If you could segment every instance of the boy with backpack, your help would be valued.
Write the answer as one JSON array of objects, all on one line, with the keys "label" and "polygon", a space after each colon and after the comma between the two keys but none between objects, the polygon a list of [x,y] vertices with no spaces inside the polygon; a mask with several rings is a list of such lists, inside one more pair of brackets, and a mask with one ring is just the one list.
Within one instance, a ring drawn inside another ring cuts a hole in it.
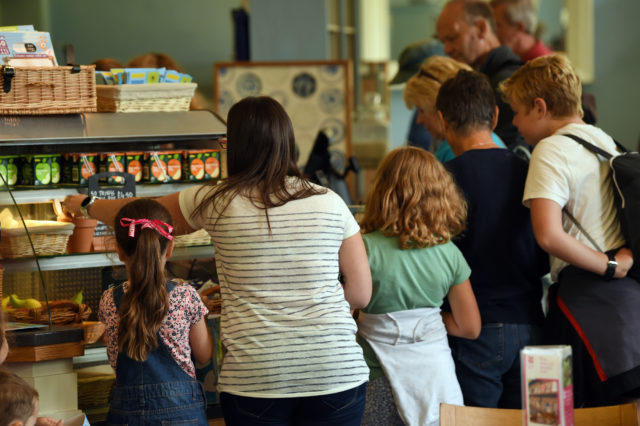
[{"label": "boy with backpack", "polygon": [[614,156],[618,155],[615,141],[599,128],[584,123],[582,117],[580,80],[566,58],[559,53],[531,60],[499,86],[514,112],[513,122],[528,143],[534,146],[525,186],[523,203],[530,208],[534,234],[539,244],[551,256],[551,277],[554,283],[549,293],[549,310],[544,331],[544,338],[548,344],[571,344],[573,353],[574,402],[576,407],[618,404],[628,397],[636,397],[640,387],[640,330],[637,326],[640,320],[640,284],[626,275],[634,264],[633,255],[622,234],[608,162],[575,140],[575,136]]}]

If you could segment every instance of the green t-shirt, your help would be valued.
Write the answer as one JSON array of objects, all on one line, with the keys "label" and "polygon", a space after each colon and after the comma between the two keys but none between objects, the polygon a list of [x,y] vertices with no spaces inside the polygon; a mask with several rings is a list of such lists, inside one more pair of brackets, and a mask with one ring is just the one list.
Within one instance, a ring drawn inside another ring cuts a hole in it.
[{"label": "green t-shirt", "polygon": [[[451,242],[427,248],[401,250],[397,237],[385,237],[381,231],[363,234],[363,239],[367,252],[372,275],[373,289],[371,301],[362,311],[367,313],[378,314],[429,307],[440,307],[452,286],[463,282],[469,278],[471,271],[460,250]],[[383,373],[374,352],[365,339],[358,335],[357,339],[363,348],[365,359],[371,370],[370,379],[380,377]]]}]

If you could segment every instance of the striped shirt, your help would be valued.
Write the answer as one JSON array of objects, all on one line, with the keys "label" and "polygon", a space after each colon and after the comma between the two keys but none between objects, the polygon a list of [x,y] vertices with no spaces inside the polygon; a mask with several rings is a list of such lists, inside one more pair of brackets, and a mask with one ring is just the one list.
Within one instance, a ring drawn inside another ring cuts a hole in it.
[{"label": "striped shirt", "polygon": [[203,198],[205,190],[196,195],[198,186],[183,190],[180,195],[180,204],[183,215],[194,229],[205,228],[212,236],[222,298],[221,336],[225,352],[217,391],[245,396],[269,398],[307,396],[330,394],[353,388],[365,382],[369,373],[360,348],[355,339],[357,329],[338,279],[339,268],[338,253],[343,240],[359,232],[359,226],[340,197],[332,192],[289,202],[282,206],[269,209],[270,233],[264,211],[257,208],[245,198],[238,196],[232,201],[216,224],[217,214],[212,207],[200,218],[190,218],[190,214]]}]

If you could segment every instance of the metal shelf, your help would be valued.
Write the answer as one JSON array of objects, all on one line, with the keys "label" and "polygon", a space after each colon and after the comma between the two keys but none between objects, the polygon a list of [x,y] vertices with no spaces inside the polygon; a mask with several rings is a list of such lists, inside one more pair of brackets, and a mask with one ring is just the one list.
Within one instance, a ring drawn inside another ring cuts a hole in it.
[{"label": "metal shelf", "polygon": [[[18,187],[12,189],[12,193],[18,204],[45,203],[57,199],[61,201],[68,195],[74,195],[80,193],[86,194],[88,188],[68,187],[40,189],[32,188],[22,188]],[[167,184],[142,184],[136,186],[136,196],[141,197],[157,197],[174,193],[193,185],[198,185],[207,182],[190,182]],[[0,191],[0,207],[14,204],[8,192],[8,191]]]},{"label": "metal shelf", "polygon": [[[93,268],[98,267],[121,265],[123,264],[119,259],[115,252],[107,253],[87,253],[45,257],[39,258],[40,270],[46,271]],[[200,246],[180,247],[175,249],[170,260],[182,260],[186,259],[214,257],[214,250],[212,245]],[[37,271],[36,261],[32,258],[25,258],[23,259],[4,259],[0,260],[6,273],[23,272],[30,272]]]},{"label": "metal shelf", "polygon": [[97,150],[100,145],[106,148],[113,144],[136,143],[139,148],[143,144],[152,144],[164,142],[217,140],[226,134],[226,123],[212,111],[194,111],[121,113],[93,113],[58,115],[24,116],[0,116],[0,144],[3,148],[16,147],[21,149],[37,147],[42,149],[56,144],[67,147],[80,146],[84,149],[89,145],[91,150]]}]

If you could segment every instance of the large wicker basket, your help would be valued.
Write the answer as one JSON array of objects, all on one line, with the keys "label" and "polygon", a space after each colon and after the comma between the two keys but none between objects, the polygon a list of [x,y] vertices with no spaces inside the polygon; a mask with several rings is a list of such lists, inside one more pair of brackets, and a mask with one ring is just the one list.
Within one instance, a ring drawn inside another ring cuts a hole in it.
[{"label": "large wicker basket", "polygon": [[131,112],[154,111],[187,111],[196,88],[197,83],[155,83],[151,84],[96,85],[98,112]]},{"label": "large wicker basket", "polygon": [[115,372],[107,365],[91,367],[76,370],[78,387],[78,408],[84,411],[92,408],[105,407],[109,406],[109,399],[111,391],[115,383],[116,377]]},{"label": "large wicker basket", "polygon": [[[2,67],[0,74],[0,87],[6,87],[10,91],[0,90],[0,115],[34,115],[57,114],[71,114],[96,111],[95,66],[90,66],[24,67]],[[14,76],[10,77],[12,68]]]},{"label": "large wicker basket", "polygon": [[[65,300],[50,302],[51,319],[53,324],[80,324],[88,319],[92,311],[88,305],[84,304],[79,304]],[[49,321],[47,308],[44,302],[42,302],[42,307],[37,309],[19,308],[9,311],[8,316],[12,321],[29,323],[44,324],[48,324]]]},{"label": "large wicker basket", "polygon": [[[41,221],[25,220],[27,225],[35,253],[39,256],[64,254],[68,240],[73,231],[74,227],[73,223],[50,221]],[[35,255],[23,226],[13,228],[3,228],[0,243],[0,257],[10,259],[28,257]]]}]

